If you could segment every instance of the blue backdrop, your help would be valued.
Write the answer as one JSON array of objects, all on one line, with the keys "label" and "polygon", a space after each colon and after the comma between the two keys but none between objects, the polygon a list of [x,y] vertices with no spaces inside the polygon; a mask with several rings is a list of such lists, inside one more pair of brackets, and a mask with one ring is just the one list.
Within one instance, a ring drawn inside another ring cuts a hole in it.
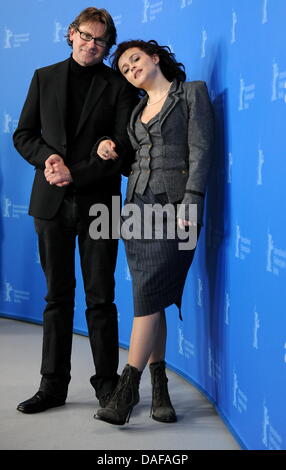
[{"label": "blue backdrop", "polygon": [[[179,322],[176,307],[168,308],[169,329],[167,359],[169,366],[197,385],[210,398],[240,443],[248,449],[285,449],[286,435],[285,423],[286,347],[285,287],[286,275],[286,214],[283,210],[286,192],[285,124],[286,97],[285,0],[164,0],[105,0],[96,6],[108,8],[116,21],[119,41],[132,38],[155,39],[171,48],[185,65],[190,80],[203,79],[208,85],[216,114],[216,136],[215,159],[207,198],[205,224],[194,263],[188,278],[183,299],[183,322]],[[45,285],[39,262],[37,243],[32,219],[26,215],[34,170],[16,153],[11,141],[34,69],[65,59],[71,53],[63,37],[71,20],[89,4],[78,0],[13,0],[1,3],[0,30],[1,78],[0,128],[1,148],[0,186],[2,207],[2,216],[0,228],[1,254],[0,274],[1,288],[0,312],[5,316],[41,323]],[[132,316],[131,282],[122,245],[117,266],[117,295],[121,345],[128,346]],[[83,286],[78,282],[74,331],[86,334]]]}]

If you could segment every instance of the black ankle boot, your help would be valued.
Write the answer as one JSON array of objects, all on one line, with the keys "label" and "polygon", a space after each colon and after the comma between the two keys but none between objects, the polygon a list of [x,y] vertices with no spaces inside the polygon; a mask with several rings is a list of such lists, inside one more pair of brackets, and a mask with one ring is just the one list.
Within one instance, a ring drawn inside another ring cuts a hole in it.
[{"label": "black ankle boot", "polygon": [[121,425],[128,423],[133,408],[139,401],[139,385],[141,376],[141,372],[134,367],[127,364],[124,369],[109,403],[107,404],[105,408],[100,408],[94,417],[112,424]]},{"label": "black ankle boot", "polygon": [[150,368],[152,387],[152,402],[150,414],[154,420],[167,423],[171,422],[175,422],[177,419],[176,414],[171,402],[168,390],[168,379],[166,375],[165,366],[165,361],[160,361],[162,362],[151,363],[149,367]]}]

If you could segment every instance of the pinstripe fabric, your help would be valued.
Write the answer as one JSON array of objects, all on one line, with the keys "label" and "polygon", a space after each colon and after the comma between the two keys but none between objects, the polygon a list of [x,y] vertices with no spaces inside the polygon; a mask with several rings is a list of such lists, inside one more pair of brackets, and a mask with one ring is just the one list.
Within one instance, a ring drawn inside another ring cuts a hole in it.
[{"label": "pinstripe fabric", "polygon": [[[153,236],[150,240],[141,238],[140,240],[133,239],[129,240],[124,240],[128,263],[132,278],[134,309],[134,316],[143,316],[151,314],[161,310],[174,303],[180,308],[182,295],[187,274],[192,262],[195,250],[178,250],[179,238],[172,240],[166,239],[166,230],[164,232],[164,237],[162,240],[154,239],[155,231],[153,226]],[[166,194],[154,195],[148,185],[144,195],[134,194],[132,203],[137,204],[141,211],[141,227],[143,227],[144,204],[156,204],[154,203],[166,204],[168,201]],[[166,219],[164,228],[166,229]]]}]

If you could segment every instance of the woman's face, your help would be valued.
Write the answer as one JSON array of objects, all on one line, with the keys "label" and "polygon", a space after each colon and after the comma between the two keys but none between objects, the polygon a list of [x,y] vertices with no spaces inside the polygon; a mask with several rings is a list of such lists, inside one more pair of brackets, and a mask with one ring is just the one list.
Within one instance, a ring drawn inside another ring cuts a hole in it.
[{"label": "woman's face", "polygon": [[137,47],[135,47],[126,50],[120,57],[118,63],[119,68],[124,77],[134,86],[138,88],[143,88],[148,87],[149,83],[155,78],[159,70],[159,59],[158,55],[154,54],[153,56],[150,56]]}]

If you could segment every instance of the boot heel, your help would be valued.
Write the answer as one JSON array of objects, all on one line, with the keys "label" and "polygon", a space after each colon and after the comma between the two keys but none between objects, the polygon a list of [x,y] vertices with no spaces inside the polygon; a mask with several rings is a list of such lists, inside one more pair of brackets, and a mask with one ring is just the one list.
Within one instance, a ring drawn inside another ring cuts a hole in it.
[{"label": "boot heel", "polygon": [[129,420],[131,416],[133,410],[133,406],[128,413],[126,419],[126,421],[124,422],[129,423]]}]

